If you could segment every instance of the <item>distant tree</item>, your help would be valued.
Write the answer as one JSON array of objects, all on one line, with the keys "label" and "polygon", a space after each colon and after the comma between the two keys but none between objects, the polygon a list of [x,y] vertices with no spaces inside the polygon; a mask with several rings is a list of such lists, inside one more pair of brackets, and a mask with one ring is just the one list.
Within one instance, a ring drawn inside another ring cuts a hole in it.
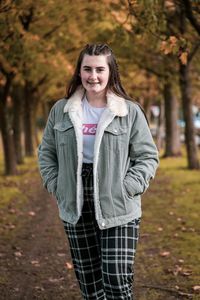
[{"label": "distant tree", "polygon": [[[189,79],[189,66],[199,47],[199,40],[195,35],[193,28],[188,26],[184,1],[151,1],[151,2],[144,0],[140,2],[134,1],[128,1],[130,13],[138,20],[138,15],[140,16],[139,20],[140,26],[146,30],[148,36],[157,37],[157,42],[161,39],[163,40],[158,43],[161,45],[161,50],[164,55],[168,57],[168,61],[175,62],[171,69],[171,76],[169,72],[167,77],[169,78],[175,75],[180,77],[180,87],[183,111],[184,112],[185,128],[185,137],[188,162],[188,167],[191,169],[199,168],[199,164],[197,154],[197,148],[195,142],[195,134],[193,121],[191,93]],[[165,99],[169,99],[172,94],[168,92]],[[191,8],[197,8],[197,5],[191,5]],[[167,86],[169,90],[169,84],[165,87],[165,95]],[[175,57],[178,57],[177,61],[174,60]],[[178,64],[179,63],[179,69],[177,68]],[[173,114],[174,108],[171,111]],[[169,127],[170,122],[167,122]]]}]

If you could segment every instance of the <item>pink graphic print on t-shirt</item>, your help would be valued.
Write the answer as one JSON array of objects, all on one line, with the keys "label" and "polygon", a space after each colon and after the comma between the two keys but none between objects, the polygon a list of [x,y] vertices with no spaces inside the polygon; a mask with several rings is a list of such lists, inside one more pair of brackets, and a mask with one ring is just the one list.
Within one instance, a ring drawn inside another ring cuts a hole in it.
[{"label": "pink graphic print on t-shirt", "polygon": [[82,128],[83,130],[83,135],[94,135],[96,134],[97,124],[83,124]]}]

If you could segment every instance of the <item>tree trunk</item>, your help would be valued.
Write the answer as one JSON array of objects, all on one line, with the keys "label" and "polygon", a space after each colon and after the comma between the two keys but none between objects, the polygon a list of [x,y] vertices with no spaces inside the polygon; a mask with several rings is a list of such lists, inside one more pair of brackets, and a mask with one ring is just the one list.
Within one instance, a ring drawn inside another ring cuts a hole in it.
[{"label": "tree trunk", "polygon": [[21,87],[15,87],[14,90],[13,94],[14,112],[13,124],[14,132],[14,141],[16,156],[17,163],[20,164],[24,163],[24,159],[22,141],[22,129],[23,109],[23,102],[24,98],[21,91]]},{"label": "tree trunk", "polygon": [[143,107],[148,120],[150,120],[151,110],[151,104],[152,104],[150,99],[149,99],[145,101],[144,100]]},{"label": "tree trunk", "polygon": [[46,124],[48,118],[49,112],[49,106],[47,102],[43,102],[42,105],[42,115],[44,119],[44,123]]},{"label": "tree trunk", "polygon": [[160,102],[159,108],[160,106],[160,111],[158,119],[156,136],[156,142],[158,150],[161,150],[163,148],[164,132],[164,106],[163,102]]},{"label": "tree trunk", "polygon": [[24,109],[24,121],[25,147],[25,155],[28,156],[33,156],[34,154],[34,130],[33,113],[34,115],[33,109],[34,105],[33,101],[33,97],[31,93],[31,87],[29,83],[27,82],[26,81],[25,90]]},{"label": "tree trunk", "polygon": [[11,126],[11,122],[9,121],[8,110],[7,101],[12,80],[13,77],[11,75],[7,75],[6,82],[4,89],[3,89],[1,94],[0,109],[0,126],[2,135],[2,139],[4,156],[4,171],[5,175],[13,175],[17,174],[16,163],[15,151],[14,150],[13,131]]},{"label": "tree trunk", "polygon": [[195,142],[195,130],[193,120],[192,103],[190,90],[189,69],[189,65],[183,65],[180,61],[180,85],[182,100],[183,112],[185,124],[185,139],[187,152],[188,166],[189,169],[199,169],[199,165],[198,156],[197,146]]},{"label": "tree trunk", "polygon": [[40,143],[38,133],[38,129],[36,124],[37,114],[38,107],[39,103],[38,98],[39,100],[39,97],[35,97],[34,95],[34,102],[33,113],[33,117],[34,133],[34,138],[36,147],[38,147]]},{"label": "tree trunk", "polygon": [[165,82],[163,93],[164,93],[165,113],[165,131],[166,135],[165,142],[165,150],[164,157],[174,157],[179,156],[181,155],[180,134],[177,122],[178,118],[178,103],[176,97],[174,97],[172,90],[172,86],[170,82],[166,83]]}]

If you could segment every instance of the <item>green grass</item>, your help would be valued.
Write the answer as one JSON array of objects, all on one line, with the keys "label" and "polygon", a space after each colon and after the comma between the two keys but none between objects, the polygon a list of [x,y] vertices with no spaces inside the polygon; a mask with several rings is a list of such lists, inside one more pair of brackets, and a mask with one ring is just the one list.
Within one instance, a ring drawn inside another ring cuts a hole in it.
[{"label": "green grass", "polygon": [[[193,286],[200,285],[200,198],[200,170],[187,170],[186,156],[179,158],[173,158],[161,159],[160,165],[155,179],[151,184],[150,188],[142,198],[143,213],[141,227],[141,236],[136,257],[136,284],[150,286],[141,288],[138,300],[157,300],[170,299],[171,293],[160,290],[154,287],[166,287],[176,291],[178,286],[180,291],[192,294],[194,300],[200,299],[200,294],[193,291]],[[3,212],[3,224],[15,223],[18,214],[9,213],[9,207],[13,207],[18,211],[28,203],[32,191],[32,187],[28,185],[29,190],[28,197],[23,194],[23,184],[35,179],[39,178],[36,158],[30,158],[25,161],[26,163],[18,168],[20,175],[14,176],[0,176],[0,185],[1,189],[0,202],[0,207]],[[169,252],[169,256],[160,256],[164,252]],[[2,160],[0,157],[0,173],[2,170]],[[8,234],[12,235],[14,231],[8,230]],[[175,293],[176,299],[182,299]],[[13,230],[19,230],[19,226]]]},{"label": "green grass", "polygon": [[[178,286],[180,290],[189,293],[194,293],[192,287],[196,285],[200,285],[200,230],[200,170],[186,170],[187,164],[185,156],[180,158],[173,158],[161,159],[160,166],[155,180],[153,181],[149,190],[143,197],[143,219],[141,227],[141,241],[138,247],[138,273],[142,272],[148,282],[155,285],[173,287]],[[160,299],[157,292],[153,291],[155,297],[147,299]],[[162,252],[169,252],[169,256],[161,256]],[[200,299],[199,293],[192,299]]]},{"label": "green grass", "polygon": [[[23,165],[18,166],[18,175],[12,176],[8,176],[0,175],[0,222],[1,226],[0,233],[9,239],[12,238],[17,230],[19,230],[22,223],[22,219],[23,211],[26,210],[26,207],[31,200],[30,195],[34,188],[31,183],[34,179],[38,178],[38,170],[35,157],[31,158],[26,158]],[[0,157],[0,171],[3,175],[3,166],[2,157]],[[28,185],[28,192],[24,192]]]}]

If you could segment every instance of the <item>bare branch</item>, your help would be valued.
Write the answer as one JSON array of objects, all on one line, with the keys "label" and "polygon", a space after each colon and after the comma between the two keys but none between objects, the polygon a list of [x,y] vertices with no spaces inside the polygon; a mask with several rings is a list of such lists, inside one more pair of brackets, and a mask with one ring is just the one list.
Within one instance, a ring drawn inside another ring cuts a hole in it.
[{"label": "bare branch", "polygon": [[6,13],[12,9],[12,4],[16,1],[13,0],[12,1],[11,0],[9,4],[7,3],[6,2],[3,6],[3,3],[0,3],[1,4],[0,9],[0,13]]},{"label": "bare branch", "polygon": [[24,29],[24,30],[28,31],[29,29],[30,23],[32,22],[33,18],[34,11],[34,7],[30,7],[29,11],[26,14],[19,16],[19,18]]},{"label": "bare branch", "polygon": [[34,87],[33,87],[31,92],[33,93],[37,91],[38,87],[40,86],[47,80],[48,76],[49,75],[45,74],[44,75],[37,83]]},{"label": "bare branch", "polygon": [[47,38],[60,28],[63,24],[63,23],[67,21],[67,17],[63,18],[63,19],[60,24],[56,25],[49,31],[43,35],[43,38],[46,39]]},{"label": "bare branch", "polygon": [[188,0],[184,0],[182,1],[185,8],[185,13],[188,19],[193,27],[200,36],[200,25],[195,17],[193,13],[191,2]]},{"label": "bare branch", "polygon": [[200,40],[198,40],[198,41],[194,46],[194,47],[190,53],[190,55],[188,57],[188,62],[190,63],[198,50],[200,46]]},{"label": "bare branch", "polygon": [[159,34],[157,34],[150,29],[149,26],[145,26],[141,21],[141,19],[137,14],[134,9],[130,0],[128,0],[129,10],[130,11],[129,14],[134,16],[135,17],[142,28],[146,30],[145,31],[149,32],[152,36],[156,37],[157,41],[158,40],[164,41],[165,39],[161,37],[162,33],[166,33],[165,32],[161,32],[161,30]]}]

